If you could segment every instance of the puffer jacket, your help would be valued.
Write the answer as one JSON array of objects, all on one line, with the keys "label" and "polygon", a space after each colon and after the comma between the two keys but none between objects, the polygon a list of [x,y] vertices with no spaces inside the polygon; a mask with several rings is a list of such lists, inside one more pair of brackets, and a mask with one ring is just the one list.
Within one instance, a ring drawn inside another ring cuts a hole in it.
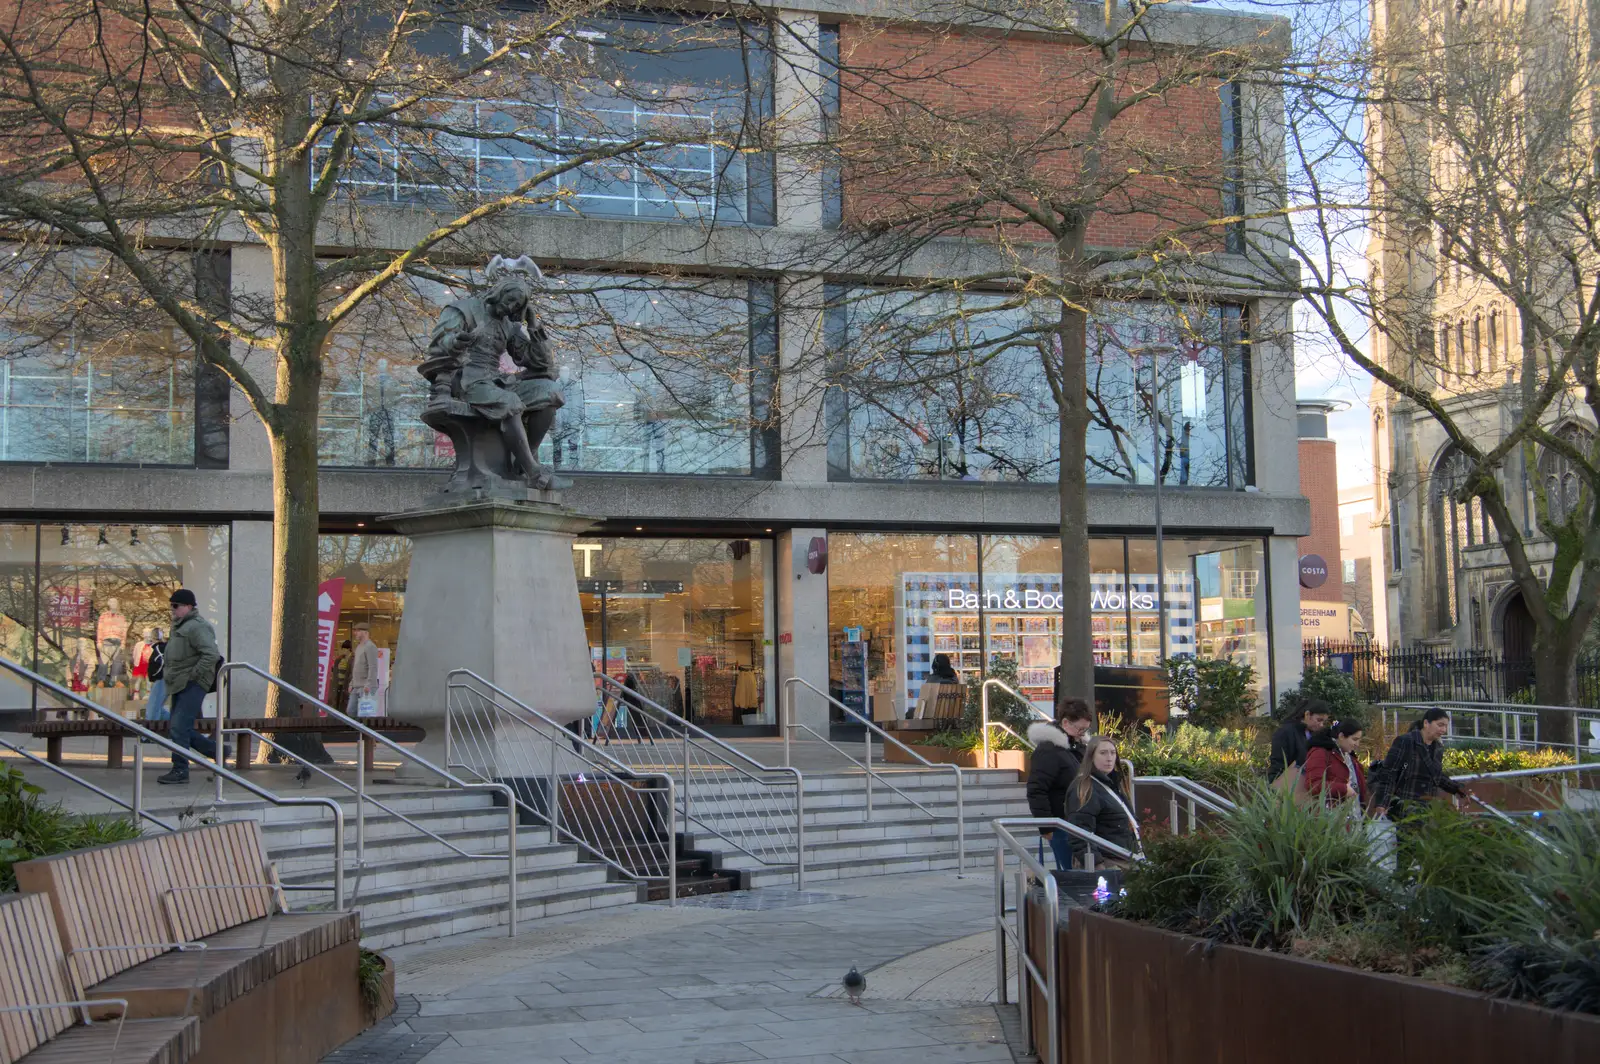
[{"label": "puffer jacket", "polygon": [[1039,818],[1066,818],[1067,791],[1078,772],[1085,747],[1051,723],[1040,721],[1028,727],[1027,737],[1034,745],[1026,791],[1031,816]]},{"label": "puffer jacket", "polygon": [[164,668],[169,691],[174,695],[181,693],[191,682],[197,682],[209,691],[221,660],[213,625],[196,611],[175,625],[167,641]]},{"label": "puffer jacket", "polygon": [[[1130,816],[1132,810],[1121,790],[1122,776],[1120,770],[1108,775],[1095,770],[1087,799],[1079,803],[1077,786],[1071,788],[1068,795],[1068,819],[1072,824],[1130,852],[1138,852],[1139,846]],[[1074,859],[1080,860],[1090,844],[1075,835],[1072,840]],[[1118,855],[1104,854],[1096,847],[1096,862]]]}]

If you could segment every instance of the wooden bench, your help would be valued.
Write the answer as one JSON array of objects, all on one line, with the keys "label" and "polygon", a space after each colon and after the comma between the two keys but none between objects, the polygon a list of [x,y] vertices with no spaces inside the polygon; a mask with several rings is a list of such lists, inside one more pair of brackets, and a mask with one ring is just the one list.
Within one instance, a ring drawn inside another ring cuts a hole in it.
[{"label": "wooden bench", "polygon": [[911,719],[885,721],[882,725],[886,731],[926,734],[944,729],[959,721],[964,712],[967,692],[965,687],[958,683],[925,682],[921,688]]},{"label": "wooden bench", "polygon": [[[33,737],[46,739],[48,761],[59,766],[62,762],[62,743],[65,738],[84,736],[107,738],[107,765],[111,768],[122,768],[124,757],[123,745],[131,733],[115,721],[101,717],[82,720],[34,720],[28,726]],[[371,736],[360,735],[340,720],[323,717],[242,718],[230,717],[224,721],[227,728],[249,728],[264,734],[317,733],[332,741],[362,741],[364,765],[370,770],[374,764],[376,742]],[[419,726],[392,718],[363,718],[362,724],[401,741],[420,741],[426,733]],[[236,734],[235,769],[243,772],[251,767],[255,743],[254,736]],[[161,735],[168,735],[170,722],[132,718],[144,728]],[[214,737],[217,719],[207,718],[198,723],[201,733]],[[169,756],[162,749],[157,756]]]},{"label": "wooden bench", "polygon": [[135,1020],[120,1016],[91,1023],[81,992],[69,975],[67,958],[47,896],[38,894],[0,896],[0,1018],[0,1064],[85,1064],[114,1059],[120,1064],[186,1064],[199,1049],[199,1020],[193,1016]]},{"label": "wooden bench", "polygon": [[363,1029],[366,1021],[358,983],[359,917],[356,913],[287,913],[256,820],[231,822],[41,858],[14,866],[20,889],[48,897],[69,969],[83,1000],[125,1000],[128,1019],[197,1015],[201,1045],[191,1059],[202,1064],[312,1064]]}]

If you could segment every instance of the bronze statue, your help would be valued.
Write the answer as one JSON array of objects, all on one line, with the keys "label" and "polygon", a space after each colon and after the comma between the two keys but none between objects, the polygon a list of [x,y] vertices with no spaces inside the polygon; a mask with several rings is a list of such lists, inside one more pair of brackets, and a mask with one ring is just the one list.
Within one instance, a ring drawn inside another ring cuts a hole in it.
[{"label": "bronze statue", "polygon": [[[431,383],[430,397],[421,417],[424,423],[451,437],[456,453],[456,469],[443,493],[447,496],[462,494],[506,493],[504,489],[521,485],[538,492],[566,486],[537,461],[537,452],[563,402],[547,334],[530,307],[534,283],[544,279],[539,269],[527,255],[512,261],[497,255],[487,267],[488,290],[453,302],[443,310],[433,330],[427,357],[417,369]],[[520,368],[510,375],[502,369],[503,353]]]}]

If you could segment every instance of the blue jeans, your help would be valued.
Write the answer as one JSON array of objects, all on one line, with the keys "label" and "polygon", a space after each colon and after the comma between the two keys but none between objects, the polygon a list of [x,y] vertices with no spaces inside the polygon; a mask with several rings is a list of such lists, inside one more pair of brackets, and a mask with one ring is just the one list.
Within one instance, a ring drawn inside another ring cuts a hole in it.
[{"label": "blue jeans", "polygon": [[145,719],[150,720],[165,720],[170,718],[170,712],[167,703],[168,697],[167,686],[163,677],[152,681],[145,711]]},{"label": "blue jeans", "polygon": [[1072,837],[1067,833],[1060,830],[1054,830],[1047,841],[1055,857],[1057,868],[1063,871],[1074,869],[1072,847]]},{"label": "blue jeans", "polygon": [[[180,749],[191,748],[203,755],[214,760],[217,753],[215,740],[195,730],[196,723],[202,717],[202,704],[207,692],[198,682],[191,681],[184,689],[173,696],[169,738]],[[172,766],[174,771],[187,774],[189,759],[175,752],[172,756]]]}]

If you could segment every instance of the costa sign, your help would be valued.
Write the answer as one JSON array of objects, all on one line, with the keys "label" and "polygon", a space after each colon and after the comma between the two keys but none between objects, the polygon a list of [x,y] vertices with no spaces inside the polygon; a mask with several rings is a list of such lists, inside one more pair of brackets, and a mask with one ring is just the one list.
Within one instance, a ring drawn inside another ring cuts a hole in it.
[{"label": "costa sign", "polygon": [[1299,581],[1302,588],[1311,589],[1319,587],[1327,581],[1329,573],[1327,564],[1321,556],[1314,554],[1308,554],[1300,557],[1299,568]]}]

